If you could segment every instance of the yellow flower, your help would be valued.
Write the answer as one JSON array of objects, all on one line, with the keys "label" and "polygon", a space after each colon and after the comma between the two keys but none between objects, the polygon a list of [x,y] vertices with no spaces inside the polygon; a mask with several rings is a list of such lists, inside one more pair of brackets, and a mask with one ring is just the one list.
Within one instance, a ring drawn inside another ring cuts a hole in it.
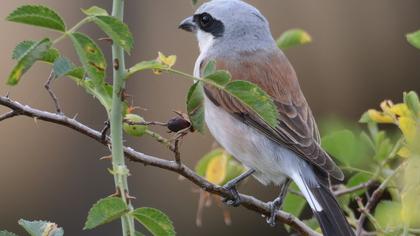
[{"label": "yellow flower", "polygon": [[416,123],[412,118],[408,117],[401,117],[399,120],[399,127],[408,143],[413,142],[416,136],[416,129],[417,131]]},{"label": "yellow flower", "polygon": [[406,104],[402,103],[394,105],[390,108],[390,112],[398,117],[410,117],[412,113],[411,112],[407,106]]},{"label": "yellow flower", "polygon": [[388,115],[383,114],[383,113],[373,109],[369,109],[368,112],[369,118],[373,121],[377,122],[378,123],[393,123],[394,121],[392,117]]}]

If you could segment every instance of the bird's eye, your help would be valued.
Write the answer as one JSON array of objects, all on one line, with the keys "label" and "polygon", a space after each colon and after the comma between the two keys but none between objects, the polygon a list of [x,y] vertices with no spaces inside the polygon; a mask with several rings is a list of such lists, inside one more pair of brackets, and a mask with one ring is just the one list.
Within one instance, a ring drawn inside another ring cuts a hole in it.
[{"label": "bird's eye", "polygon": [[207,28],[211,26],[213,24],[214,20],[211,15],[207,14],[208,13],[204,13],[199,16],[199,23],[201,28]]}]

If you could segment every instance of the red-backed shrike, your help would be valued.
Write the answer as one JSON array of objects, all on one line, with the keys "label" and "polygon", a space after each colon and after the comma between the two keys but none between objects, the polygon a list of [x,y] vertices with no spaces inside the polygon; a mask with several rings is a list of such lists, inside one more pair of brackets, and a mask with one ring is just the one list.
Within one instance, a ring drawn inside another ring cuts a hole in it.
[{"label": "red-backed shrike", "polygon": [[279,50],[272,36],[267,19],[254,7],[240,0],[213,0],[202,5],[193,16],[186,19],[179,25],[181,29],[196,33],[199,43],[200,53],[195,66],[194,75],[200,77],[204,68],[209,61],[214,60],[218,69],[224,69],[230,72],[233,80],[245,80],[255,83],[268,93],[273,99],[280,115],[277,127],[273,128],[237,100],[222,91],[208,85],[204,85],[205,97],[205,120],[210,131],[218,142],[230,153],[250,170],[224,186],[237,196],[229,201],[233,206],[241,202],[235,188],[237,183],[251,174],[260,182],[266,185],[270,183],[283,186],[279,198],[271,202],[272,213],[267,222],[274,224],[276,210],[280,207],[291,179],[295,182],[305,197],[319,222],[325,236],[349,236],[354,234],[329,188],[328,177],[343,181],[344,175],[327,153],[320,146],[320,139],[316,123],[299,85],[295,71],[284,54]]}]

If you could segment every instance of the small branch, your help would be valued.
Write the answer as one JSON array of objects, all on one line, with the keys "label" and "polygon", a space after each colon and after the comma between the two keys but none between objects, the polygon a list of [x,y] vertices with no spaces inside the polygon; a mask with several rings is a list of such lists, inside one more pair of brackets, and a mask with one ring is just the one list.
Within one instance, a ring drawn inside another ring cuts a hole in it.
[{"label": "small branch", "polygon": [[58,98],[55,94],[51,89],[51,84],[55,76],[53,71],[51,71],[51,72],[48,79],[44,85],[45,89],[47,90],[53,101],[56,109],[57,113],[62,113],[62,110],[59,104]]},{"label": "small branch", "polygon": [[358,224],[356,230],[356,236],[361,236],[364,230],[363,228],[365,221],[367,217],[379,201],[388,185],[388,184],[392,179],[398,172],[398,171],[402,169],[405,164],[403,163],[395,169],[393,173],[386,178],[381,184],[373,193],[366,203],[365,207],[361,208],[361,214],[358,220]]},{"label": "small branch", "polygon": [[334,191],[334,195],[337,197],[351,193],[367,188],[368,188],[373,185],[376,181],[372,180],[369,180],[369,181],[358,185],[350,188],[345,188]]},{"label": "small branch", "polygon": [[18,116],[18,115],[15,111],[12,111],[8,112],[0,116],[0,122],[13,117]]},{"label": "small branch", "polygon": [[[214,185],[195,173],[195,172],[182,163],[180,164],[174,161],[165,160],[157,157],[152,156],[136,151],[129,147],[124,147],[124,151],[126,158],[134,162],[140,163],[171,171],[181,175],[196,185],[208,192],[226,198],[233,198],[231,192],[226,190],[220,186]],[[32,108],[21,104],[6,97],[0,96],[0,105],[10,108],[18,114],[67,127],[87,136],[106,146],[110,145],[108,137],[103,141],[101,132],[95,130],[81,123],[62,114],[56,114]],[[322,236],[294,216],[283,211],[278,211],[276,217],[277,221],[288,225],[301,235],[306,236]],[[267,216],[270,215],[270,208],[269,204],[263,202],[251,196],[240,194],[242,206],[250,210]]]},{"label": "small branch", "polygon": [[133,122],[126,120],[124,120],[124,122],[130,125],[138,125],[153,126],[151,125],[160,126],[167,127],[168,124],[164,122],[153,121],[147,122],[148,121],[142,122]]}]

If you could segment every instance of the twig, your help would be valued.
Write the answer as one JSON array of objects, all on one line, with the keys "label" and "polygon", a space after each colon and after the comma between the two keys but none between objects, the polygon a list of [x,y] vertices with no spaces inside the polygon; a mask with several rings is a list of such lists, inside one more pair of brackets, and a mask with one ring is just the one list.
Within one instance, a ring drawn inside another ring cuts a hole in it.
[{"label": "twig", "polygon": [[14,117],[18,115],[15,111],[12,111],[8,112],[0,116],[0,122],[10,118]]},{"label": "twig", "polygon": [[404,165],[404,163],[401,164],[395,169],[393,173],[386,178],[377,189],[376,189],[368,200],[364,208],[360,209],[361,210],[361,214],[358,220],[358,224],[356,230],[356,236],[361,236],[363,232],[363,227],[368,214],[365,213],[370,213],[371,211],[376,205],[379,201],[388,185],[388,184],[392,179]]},{"label": "twig", "polygon": [[[168,170],[181,175],[196,185],[208,192],[214,194],[227,198],[231,198],[233,197],[230,191],[228,191],[220,186],[214,185],[195,173],[195,172],[183,164],[179,164],[174,161],[165,160],[157,157],[152,156],[136,151],[129,147],[124,147],[125,157],[132,161]],[[106,146],[109,146],[109,138],[104,139],[103,141],[101,133],[81,123],[62,114],[56,114],[32,108],[21,104],[6,97],[0,96],[0,104],[17,112],[17,114],[26,116],[67,127],[87,136]],[[280,222],[288,225],[301,235],[306,236],[320,236],[322,235],[313,230],[293,215],[282,211],[277,211],[276,220]],[[251,196],[240,194],[241,200],[241,205],[246,208],[255,212],[268,216],[270,213],[270,208],[269,204],[263,202]]]},{"label": "twig", "polygon": [[377,182],[374,180],[369,180],[369,181],[358,185],[350,188],[345,188],[334,191],[334,195],[337,197],[351,193],[355,192],[362,189],[368,188]]},{"label": "twig", "polygon": [[162,126],[167,127],[167,123],[163,122],[153,121],[137,122],[131,122],[127,120],[124,120],[124,122],[130,125],[144,125],[149,126],[153,125],[158,126]]},{"label": "twig", "polygon": [[51,71],[51,72],[48,79],[44,85],[45,88],[48,92],[52,99],[54,103],[57,113],[61,114],[62,112],[62,110],[59,104],[58,98],[55,94],[51,89],[51,84],[55,76],[53,71]]}]

